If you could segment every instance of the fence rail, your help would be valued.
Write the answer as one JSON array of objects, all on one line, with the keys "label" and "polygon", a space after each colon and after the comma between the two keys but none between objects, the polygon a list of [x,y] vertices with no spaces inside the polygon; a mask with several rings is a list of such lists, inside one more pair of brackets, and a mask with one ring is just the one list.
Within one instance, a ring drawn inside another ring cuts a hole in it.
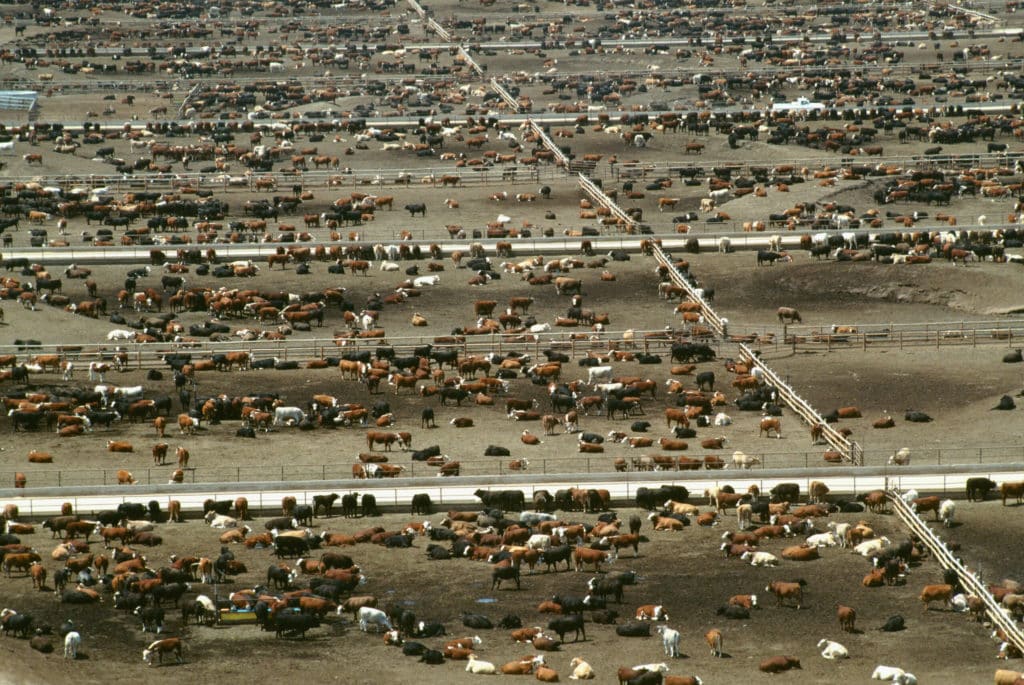
[{"label": "fence rail", "polygon": [[863,452],[859,445],[839,433],[805,400],[801,397],[786,383],[745,344],[740,343],[741,359],[762,371],[765,382],[775,387],[780,399],[811,427],[820,427],[822,438],[848,462],[858,466],[862,465]]},{"label": "fence rail", "polygon": [[1024,651],[1024,633],[1005,608],[996,601],[983,582],[956,557],[952,554],[948,547],[921,519],[903,499],[897,489],[891,489],[886,493],[895,513],[917,538],[921,540],[944,569],[953,569],[964,588],[984,602],[989,619],[1005,634],[1006,640],[1011,643],[1019,650]]},{"label": "fence rail", "polygon": [[710,304],[678,271],[669,257],[663,250],[663,243],[651,242],[651,248],[654,255],[659,264],[667,268],[669,276],[674,284],[684,289],[689,299],[698,304],[705,323],[715,330],[716,334],[720,336],[727,335],[728,320],[720,317]]},{"label": "fence rail", "polygon": [[698,497],[707,488],[728,484],[740,490],[755,484],[765,493],[780,482],[797,482],[805,492],[811,480],[827,479],[832,493],[846,495],[889,487],[913,487],[925,492],[937,492],[952,496],[962,493],[967,477],[984,476],[998,481],[1019,479],[1024,469],[1024,462],[990,468],[974,466],[934,468],[930,467],[907,467],[895,475],[881,468],[838,467],[834,468],[776,469],[757,472],[704,471],[675,474],[653,473],[596,473],[592,474],[485,476],[450,478],[415,478],[372,480],[345,480],[177,484],[41,487],[22,489],[0,489],[0,501],[17,503],[23,517],[33,518],[57,514],[64,502],[71,502],[75,511],[92,512],[115,507],[122,502],[147,502],[155,499],[162,504],[172,498],[181,502],[183,511],[201,512],[203,501],[209,498],[247,496],[253,513],[279,511],[281,496],[295,496],[300,504],[311,504],[313,495],[331,491],[373,493],[381,507],[407,507],[414,493],[428,493],[438,509],[455,504],[480,505],[474,493],[479,488],[520,488],[529,502],[537,490],[576,487],[608,488],[614,504],[628,505],[634,501],[638,488],[668,483],[685,486]]},{"label": "fence rail", "polygon": [[[111,360],[116,349],[127,353],[129,368],[149,369],[166,366],[161,357],[167,354],[188,352],[197,359],[229,351],[248,351],[252,359],[277,358],[281,361],[319,359],[364,351],[374,352],[380,344],[386,344],[401,354],[410,352],[413,348],[434,342],[433,336],[389,336],[385,338],[317,338],[281,340],[221,341],[202,340],[179,343],[137,343],[126,341],[86,344],[51,344],[28,347],[8,344],[0,346],[0,353],[33,355],[45,353],[60,354],[64,360],[77,361]],[[625,331],[605,332],[598,338],[576,339],[571,332],[555,332],[531,334],[496,334],[469,336],[457,343],[443,343],[435,347],[456,348],[464,355],[504,354],[509,351],[517,351],[539,358],[545,349],[555,349],[574,358],[586,356],[592,350],[607,351],[637,345],[646,353],[667,352],[680,338],[661,329],[646,331],[627,328],[632,332],[624,336]]]},{"label": "fence rail", "polygon": [[[649,471],[637,468],[640,456],[628,460],[625,471],[616,471],[617,477],[629,479],[650,472],[669,478],[717,477],[724,480],[758,478],[765,472],[781,469],[827,469],[826,474],[843,467],[825,464],[820,449],[788,452],[757,452],[762,462],[751,469],[689,470],[676,466]],[[1017,445],[993,445],[975,448],[924,450],[914,449],[913,458],[916,467],[963,467],[997,469],[1009,463],[1024,462],[1024,447]],[[263,467],[260,473],[271,480],[285,483],[346,480],[352,478],[352,467],[357,461],[353,455],[351,462],[335,461],[331,463],[294,463]],[[537,478],[578,474],[606,474],[614,467],[615,453],[600,456],[530,457],[527,473]],[[119,468],[77,468],[72,470],[47,469],[26,473],[32,487],[83,487],[116,485]],[[236,483],[252,479],[251,466],[212,465],[185,471],[184,484]],[[460,475],[451,481],[475,477],[505,477],[519,475],[523,471],[507,469],[507,460],[483,460],[452,455],[460,464]],[[399,452],[389,455],[390,463],[405,467],[400,476],[390,479],[369,479],[362,482],[369,484],[385,482],[400,486],[412,479],[437,477],[438,469],[409,459],[408,453]],[[129,469],[142,486],[165,485],[175,467],[169,463],[163,466],[149,466]],[[873,451],[864,456],[864,469],[878,468],[891,477],[898,477],[906,471],[905,467],[887,465],[888,451]],[[0,482],[14,482],[15,468],[0,469]]]}]

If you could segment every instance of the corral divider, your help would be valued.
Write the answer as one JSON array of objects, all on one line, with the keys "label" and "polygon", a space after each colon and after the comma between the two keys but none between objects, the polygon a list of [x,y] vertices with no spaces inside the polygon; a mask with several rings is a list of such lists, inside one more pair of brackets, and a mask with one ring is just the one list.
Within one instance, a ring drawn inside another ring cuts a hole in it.
[{"label": "corral divider", "polygon": [[554,155],[556,162],[556,166],[568,171],[570,160],[561,150],[551,139],[546,132],[543,127],[531,118],[526,121],[531,131],[538,137],[544,147]]},{"label": "corral divider", "polygon": [[654,256],[660,265],[667,267],[670,278],[674,284],[684,289],[688,298],[699,305],[706,324],[713,328],[718,335],[723,337],[727,335],[728,320],[719,316],[704,297],[684,278],[679,274],[672,261],[657,242],[651,240],[651,248]]},{"label": "corral divider", "polygon": [[490,86],[515,113],[524,110],[517,99],[511,95],[511,93],[494,78],[491,78],[489,84]]},{"label": "corral divider", "polygon": [[805,400],[801,397],[786,383],[745,344],[739,344],[741,358],[753,367],[760,369],[764,376],[764,381],[771,384],[777,390],[779,399],[785,402],[797,415],[811,426],[821,426],[823,438],[847,461],[854,465],[862,465],[863,451],[857,443],[849,440],[829,425],[821,415]]},{"label": "corral divider", "polygon": [[596,183],[583,173],[579,173],[578,176],[579,185],[593,200],[609,211],[620,221],[621,221],[625,231],[630,234],[634,233],[636,229],[636,222],[633,217],[628,214],[617,205]]},{"label": "corral divider", "polygon": [[458,56],[479,76],[483,76],[486,70],[474,60],[465,46],[458,46]]},{"label": "corral divider", "polygon": [[1009,615],[1006,609],[998,603],[981,580],[963,564],[961,560],[953,555],[946,543],[941,540],[901,497],[898,489],[887,489],[886,495],[895,513],[910,530],[929,550],[943,568],[955,571],[963,587],[983,601],[986,607],[988,615],[993,624],[1003,631],[1008,642],[1012,643],[1017,649],[1024,651],[1024,633],[1019,626]]}]

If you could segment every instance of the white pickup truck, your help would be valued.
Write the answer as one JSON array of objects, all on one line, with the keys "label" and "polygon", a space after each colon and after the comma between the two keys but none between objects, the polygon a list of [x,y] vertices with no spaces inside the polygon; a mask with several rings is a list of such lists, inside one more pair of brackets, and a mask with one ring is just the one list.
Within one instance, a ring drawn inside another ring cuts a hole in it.
[{"label": "white pickup truck", "polygon": [[798,110],[802,111],[825,110],[825,105],[818,102],[813,102],[805,97],[798,97],[795,101],[775,103],[772,106],[772,111],[781,111]]}]

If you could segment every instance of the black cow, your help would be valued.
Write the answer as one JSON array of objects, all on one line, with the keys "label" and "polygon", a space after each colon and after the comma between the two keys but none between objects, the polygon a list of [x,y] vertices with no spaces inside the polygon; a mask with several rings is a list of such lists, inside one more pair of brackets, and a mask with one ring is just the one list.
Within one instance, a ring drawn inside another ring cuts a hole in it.
[{"label": "black cow", "polygon": [[637,489],[636,498],[637,507],[649,510],[653,510],[659,508],[669,499],[679,502],[685,502],[688,497],[688,490],[682,486],[673,486],[663,485],[656,489],[641,487]]},{"label": "black cow", "polygon": [[715,382],[715,374],[711,371],[697,373],[696,379],[696,383],[699,390],[713,391]]},{"label": "black cow", "polygon": [[16,613],[7,617],[0,626],[0,628],[5,636],[9,633],[16,637],[20,634],[22,638],[28,638],[28,634],[32,627],[33,619],[31,615],[22,613]]},{"label": "black cow", "polygon": [[362,510],[363,516],[380,516],[381,514],[377,506],[375,496],[371,494],[364,494],[362,498]]},{"label": "black cow", "polygon": [[636,432],[646,432],[650,426],[650,422],[646,421],[636,421],[631,424],[631,431]]},{"label": "black cow", "polygon": [[1012,410],[1016,408],[1013,398],[1008,395],[1003,395],[1000,400],[997,406],[993,407],[994,410],[1001,410],[1003,411]]},{"label": "black cow", "polygon": [[429,544],[426,549],[427,555],[431,560],[446,560],[451,559],[451,553],[447,548],[434,544]]},{"label": "black cow", "polygon": [[440,456],[441,453],[439,445],[434,445],[423,449],[414,451],[413,451],[411,455],[412,460],[417,461],[425,461],[434,456]]},{"label": "black cow", "polygon": [[309,552],[310,548],[308,542],[303,538],[279,535],[274,540],[274,553],[278,558],[289,557],[299,557]]},{"label": "black cow", "polygon": [[420,662],[432,665],[438,665],[444,663],[444,656],[441,651],[432,649],[427,649],[420,658]]},{"label": "black cow", "polygon": [[900,615],[895,615],[888,618],[884,625],[879,629],[885,632],[898,632],[905,629],[905,619]]},{"label": "black cow", "polygon": [[716,615],[723,616],[728,619],[745,620],[750,618],[750,611],[746,608],[742,606],[731,605],[727,605],[718,608],[716,611]]},{"label": "black cow", "polygon": [[967,479],[966,484],[966,496],[969,501],[984,501],[987,497],[989,492],[997,487],[996,483],[989,479],[984,477],[972,477]]},{"label": "black cow", "polygon": [[770,498],[771,502],[797,502],[799,499],[800,488],[798,483],[780,483],[770,489]]},{"label": "black cow", "polygon": [[439,395],[440,403],[443,407],[447,405],[447,400],[452,400],[456,401],[457,406],[461,406],[462,401],[468,398],[469,394],[466,390],[460,388],[450,387],[445,387],[440,390]]},{"label": "black cow", "polygon": [[408,548],[412,547],[412,539],[411,535],[401,534],[388,537],[384,540],[385,547],[390,549],[395,548]]},{"label": "black cow", "polygon": [[432,503],[430,495],[427,493],[418,493],[413,495],[411,502],[411,515],[428,515],[432,513]]},{"label": "black cow", "polygon": [[143,632],[151,631],[157,633],[162,632],[165,615],[164,609],[153,606],[148,607],[138,606],[133,613],[141,619]]},{"label": "black cow", "polygon": [[462,622],[464,626],[473,629],[490,630],[488,629],[493,629],[493,624],[487,617],[479,614],[462,614]]},{"label": "black cow", "polygon": [[496,588],[500,589],[501,580],[511,580],[515,582],[517,591],[520,589],[520,573],[518,564],[507,567],[496,567],[492,569],[492,591]]},{"label": "black cow", "polygon": [[565,545],[560,545],[543,550],[539,559],[539,563],[547,564],[547,572],[553,570],[557,572],[557,564],[563,561],[566,565],[566,571],[570,570],[572,559],[572,547]]},{"label": "black cow", "polygon": [[145,518],[147,510],[143,504],[139,503],[124,502],[118,505],[117,510],[118,514],[123,518],[133,520],[140,520]]},{"label": "black cow", "polygon": [[342,502],[342,516],[346,518],[353,518],[358,516],[358,493],[351,493],[345,495],[341,498]]},{"label": "black cow", "polygon": [[923,412],[915,410],[907,410],[905,413],[905,420],[909,422],[914,422],[925,423],[933,421],[933,418]]},{"label": "black cow", "polygon": [[625,637],[650,637],[650,624],[645,622],[630,621],[616,627],[615,631],[617,635]]},{"label": "black cow", "polygon": [[488,456],[507,457],[511,455],[510,449],[503,447],[494,445],[490,445],[485,448],[484,456]]},{"label": "black cow", "polygon": [[313,498],[313,516],[316,517],[318,511],[323,509],[325,518],[331,516],[334,503],[340,496],[336,493],[332,493],[327,495],[315,495]]},{"label": "black cow", "polygon": [[290,612],[286,610],[282,610],[272,617],[268,618],[268,623],[271,624],[275,632],[275,637],[293,637],[297,636],[304,639],[307,631],[313,628],[319,627],[320,623],[316,616],[309,614],[298,614]]},{"label": "black cow", "polygon": [[574,642],[579,640],[579,636],[582,634],[584,640],[586,640],[585,626],[582,614],[573,614],[575,615],[559,616],[548,623],[548,629],[558,634],[560,641],[564,643],[566,634],[571,631],[575,632]]},{"label": "black cow", "polygon": [[314,517],[314,507],[310,505],[297,505],[293,512],[293,516],[300,526],[312,526]]},{"label": "black cow", "polygon": [[402,649],[403,655],[410,656],[421,656],[427,651],[427,647],[421,643],[413,641],[409,641],[402,644]]},{"label": "black cow", "polygon": [[425,217],[426,207],[426,203],[413,203],[405,205],[405,209],[410,212],[411,217],[414,217],[417,213]]},{"label": "black cow", "polygon": [[474,496],[478,497],[485,507],[496,507],[508,511],[523,511],[525,508],[525,497],[522,491],[518,490],[508,490],[488,491],[479,489],[474,492]]},{"label": "black cow", "polygon": [[436,428],[435,416],[433,408],[426,407],[421,410],[421,428]]},{"label": "black cow", "polygon": [[272,584],[277,589],[287,589],[291,586],[292,578],[292,572],[287,569],[274,565],[270,565],[267,571],[267,582],[268,586]]}]

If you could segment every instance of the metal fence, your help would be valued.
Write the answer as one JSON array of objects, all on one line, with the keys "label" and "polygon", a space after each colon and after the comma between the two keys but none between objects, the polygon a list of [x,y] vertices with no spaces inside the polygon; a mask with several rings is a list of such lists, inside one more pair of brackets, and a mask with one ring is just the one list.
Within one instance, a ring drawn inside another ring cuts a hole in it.
[{"label": "metal fence", "polygon": [[[653,471],[640,469],[641,456],[623,452],[625,464],[615,466],[620,454],[611,452],[600,455],[572,455],[557,457],[529,457],[526,470],[508,468],[509,458],[451,457],[460,464],[459,476],[451,479],[457,481],[475,477],[507,477],[528,474],[533,478],[564,477],[574,474],[606,475],[610,477],[628,479],[648,473],[658,473],[667,478],[760,478],[763,473],[780,469],[825,469],[824,474],[844,467],[823,462],[822,449],[758,452],[761,463],[750,469],[691,470],[674,465]],[[912,456],[915,467],[958,467],[999,469],[1008,464],[1024,462],[1024,446],[991,445],[971,448],[914,449]],[[352,479],[353,465],[360,464],[353,455],[350,461],[336,460],[329,463],[292,463],[260,467],[260,475],[271,481],[286,483],[309,481],[331,481]],[[50,469],[27,472],[31,487],[80,487],[117,485],[119,468],[75,469],[68,470]],[[237,483],[253,479],[252,467],[241,465],[212,465],[185,471],[184,484]],[[362,480],[369,485],[384,481],[403,485],[411,479],[437,477],[439,468],[410,460],[407,452],[388,454],[391,464],[403,466],[404,470],[395,478]],[[129,469],[139,483],[146,486],[166,484],[176,467],[170,463],[163,466],[147,466]],[[910,471],[905,467],[887,465],[891,451],[874,450],[865,452],[862,463],[865,468],[876,469],[891,477],[898,477]],[[16,470],[0,468],[0,482],[13,482]]]},{"label": "metal fence", "polygon": [[48,516],[60,512],[63,502],[70,502],[77,512],[92,512],[115,507],[122,502],[145,502],[155,500],[164,505],[169,498],[179,500],[185,512],[202,511],[203,500],[247,497],[254,516],[279,511],[282,495],[295,496],[299,504],[311,504],[314,495],[332,491],[372,493],[381,507],[406,509],[414,493],[427,493],[438,510],[455,505],[481,506],[475,494],[477,489],[512,488],[523,490],[528,503],[537,491],[575,487],[608,489],[614,506],[632,506],[639,488],[668,484],[685,486],[692,494],[694,501],[699,501],[705,489],[730,484],[740,492],[755,484],[763,493],[782,482],[796,482],[804,493],[811,480],[827,480],[832,496],[847,496],[887,487],[911,488],[952,497],[962,496],[966,479],[973,476],[984,476],[996,481],[1020,479],[1024,464],[1018,463],[992,467],[945,467],[937,471],[932,467],[906,467],[897,474],[884,469],[851,467],[796,469],[776,469],[757,472],[717,471],[674,473],[573,474],[555,475],[522,474],[502,477],[410,478],[379,480],[326,480],[322,481],[210,483],[168,485],[34,487],[26,489],[0,489],[0,501],[19,505],[21,519]]},{"label": "metal fence", "polygon": [[[190,353],[194,359],[209,358],[216,354],[231,351],[248,351],[252,360],[274,358],[282,361],[319,359],[364,351],[375,352],[379,345],[386,344],[401,354],[410,352],[416,347],[436,343],[432,336],[388,336],[384,338],[358,338],[352,337],[238,341],[199,340],[180,343],[135,343],[128,341],[113,341],[106,344],[48,344],[27,348],[23,345],[0,345],[0,354],[57,354],[70,361],[110,361],[116,349],[127,354],[129,368],[147,369],[167,366],[162,358],[167,354]],[[666,353],[679,338],[661,329],[651,331],[628,329],[624,331],[604,331],[598,338],[590,333],[557,332],[517,334],[496,334],[465,336],[462,341],[437,344],[437,348],[458,349],[463,356],[498,354],[515,351],[527,354],[538,360],[546,349],[561,351],[573,358],[586,356],[589,351],[608,351],[614,349],[634,349],[650,354]]]}]

